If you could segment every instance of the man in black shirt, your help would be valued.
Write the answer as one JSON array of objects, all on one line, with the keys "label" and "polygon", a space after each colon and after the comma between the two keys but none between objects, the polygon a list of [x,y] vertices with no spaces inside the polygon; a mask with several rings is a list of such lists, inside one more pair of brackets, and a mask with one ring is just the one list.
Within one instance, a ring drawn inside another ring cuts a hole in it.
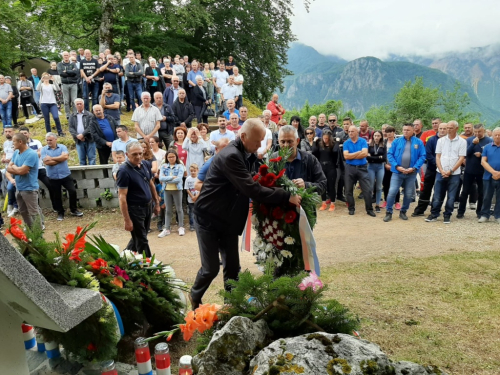
[{"label": "man in black shirt", "polygon": [[420,139],[423,132],[422,131],[423,123],[422,125],[422,120],[418,119],[417,119],[413,121],[414,131],[414,136]]},{"label": "man in black shirt", "polygon": [[84,103],[85,110],[89,112],[89,95],[91,92],[92,98],[92,106],[96,105],[98,101],[99,85],[94,79],[99,73],[99,64],[97,60],[92,57],[91,51],[87,49],[84,53],[85,57],[84,59],[80,60],[80,73],[82,80],[82,87]]},{"label": "man in black shirt", "polygon": [[119,189],[119,197],[120,209],[124,219],[125,230],[131,232],[132,238],[126,248],[129,250],[141,253],[145,252],[147,257],[151,257],[151,253],[147,237],[148,230],[150,225],[152,210],[152,202],[155,201],[155,206],[154,210],[155,214],[159,214],[160,209],[159,200],[152,178],[153,178],[151,171],[143,161],[143,148],[139,142],[135,141],[128,144],[126,150],[126,154],[128,159],[118,170],[116,182]]},{"label": "man in black shirt", "polygon": [[118,82],[118,75],[120,72],[120,66],[114,63],[114,56],[110,54],[107,56],[107,60],[100,68],[100,70],[103,74],[104,79],[104,83],[110,83],[112,86],[112,91],[116,94],[120,94]]}]

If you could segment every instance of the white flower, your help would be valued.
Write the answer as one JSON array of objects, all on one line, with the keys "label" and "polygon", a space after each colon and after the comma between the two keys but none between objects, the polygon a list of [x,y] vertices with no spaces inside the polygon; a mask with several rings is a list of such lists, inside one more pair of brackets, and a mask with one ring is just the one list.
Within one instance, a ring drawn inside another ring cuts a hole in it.
[{"label": "white flower", "polygon": [[266,253],[262,251],[260,251],[257,256],[257,259],[260,261],[265,261],[267,257]]},{"label": "white flower", "polygon": [[269,218],[266,217],[265,221],[264,219],[264,224],[268,224],[269,222]]},{"label": "white flower", "polygon": [[275,258],[275,262],[276,266],[280,267],[283,263],[283,261],[278,259],[279,258]]},{"label": "white flower", "polygon": [[280,252],[282,256],[286,258],[290,258],[292,257],[292,253],[291,252],[286,250],[283,250]]},{"label": "white flower", "polygon": [[278,246],[282,246],[283,244],[283,242],[281,241],[277,241],[276,244]]},{"label": "white flower", "polygon": [[[131,251],[129,250],[125,250],[120,254],[123,258],[124,255],[126,257],[127,261],[134,261],[136,258],[135,254]],[[142,255],[141,258],[142,260]]]},{"label": "white flower", "polygon": [[267,252],[270,252],[273,248],[272,244],[268,243],[265,248],[266,253]]},{"label": "white flower", "polygon": [[256,215],[252,215],[251,219],[251,223],[255,226],[257,226],[259,222]]},{"label": "white flower", "polygon": [[275,229],[278,227],[278,223],[276,220],[272,222],[274,223],[272,224]]},{"label": "white flower", "polygon": [[257,236],[254,241],[254,246],[255,246],[259,249],[263,247],[264,246],[264,242],[262,240],[260,236]]},{"label": "white flower", "polygon": [[277,240],[278,237],[276,233],[273,235],[274,240]]},{"label": "white flower", "polygon": [[293,245],[295,242],[295,241],[292,237],[288,236],[284,238],[284,242],[289,245]]},{"label": "white flower", "polygon": [[284,232],[282,230],[278,230],[277,233],[278,237],[282,238],[284,236]]}]

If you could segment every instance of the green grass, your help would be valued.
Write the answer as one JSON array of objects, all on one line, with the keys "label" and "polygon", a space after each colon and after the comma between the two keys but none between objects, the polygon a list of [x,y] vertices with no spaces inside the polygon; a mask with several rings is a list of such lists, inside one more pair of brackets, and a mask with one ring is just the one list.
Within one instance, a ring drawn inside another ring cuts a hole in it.
[{"label": "green grass", "polygon": [[360,336],[379,345],[393,360],[407,360],[425,364],[438,365],[453,374],[498,374],[500,360],[500,252],[474,252],[415,259],[396,259],[383,262],[363,263],[340,268],[322,269],[322,280],[330,286],[329,294],[348,307],[362,319]]}]

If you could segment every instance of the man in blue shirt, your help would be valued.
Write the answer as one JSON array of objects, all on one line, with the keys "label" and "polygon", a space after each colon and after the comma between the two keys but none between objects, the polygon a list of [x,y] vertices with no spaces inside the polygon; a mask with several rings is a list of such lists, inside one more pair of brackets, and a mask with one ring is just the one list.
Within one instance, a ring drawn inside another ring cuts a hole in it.
[{"label": "man in blue shirt", "polygon": [[99,157],[99,163],[102,165],[109,164],[109,160],[112,150],[112,145],[115,140],[118,139],[116,132],[117,123],[111,116],[105,115],[101,105],[93,106],[94,117],[91,122],[91,131],[93,140],[95,141]]},{"label": "man in blue shirt", "polygon": [[47,146],[41,149],[41,158],[46,167],[47,172],[53,192],[53,204],[58,212],[58,221],[63,221],[65,209],[63,208],[61,186],[67,190],[69,197],[69,202],[71,215],[79,217],[83,216],[83,213],[77,210],[77,198],[76,191],[69,167],[67,161],[69,157],[68,151],[65,145],[57,143],[57,135],[49,131],[46,135]]},{"label": "man in blue shirt", "polygon": [[28,147],[26,136],[20,133],[16,133],[13,138],[13,144],[15,151],[6,171],[15,177],[17,192],[16,197],[18,204],[19,211],[26,225],[31,228],[36,221],[40,219],[40,225],[42,225],[42,216],[40,208],[38,205],[38,192],[39,188],[38,179],[38,172],[39,162],[37,152]]},{"label": "man in blue shirt", "polygon": [[211,132],[210,135],[210,145],[213,151],[214,150],[215,150],[217,140],[218,141],[219,141],[224,138],[228,138],[230,142],[231,141],[235,140],[235,136],[234,132],[226,130],[227,123],[226,125],[226,118],[223,116],[219,116],[217,120],[218,125],[219,129]]},{"label": "man in blue shirt", "polygon": [[483,223],[489,220],[490,214],[490,209],[493,196],[495,194],[496,201],[494,209],[494,216],[498,224],[500,224],[500,128],[496,127],[494,130],[492,135],[493,139],[493,143],[489,144],[483,149],[482,156],[482,160],[481,164],[484,168],[483,183],[483,190],[484,196],[481,213],[481,217],[478,221],[479,223]]},{"label": "man in blue shirt", "polygon": [[365,203],[365,207],[367,214],[373,217],[376,217],[371,200],[372,192],[367,166],[368,145],[365,139],[359,137],[359,131],[354,125],[349,127],[349,138],[343,145],[343,153],[346,161],[345,176],[345,186],[346,198],[348,205],[349,215],[354,215],[355,211],[355,201],[353,195],[353,188],[359,180]]},{"label": "man in blue shirt", "polygon": [[[195,189],[199,191],[201,191],[202,186],[214,157],[211,157],[210,159],[205,162],[199,171],[195,183]],[[221,138],[214,143],[215,149],[215,155],[219,152],[229,144],[230,140],[229,138],[225,137],[226,138]],[[228,132],[231,133],[233,132]]]},{"label": "man in blue shirt", "polygon": [[402,207],[399,216],[403,220],[408,220],[406,213],[409,208],[412,198],[415,193],[415,184],[417,173],[425,161],[426,153],[423,142],[418,138],[414,136],[414,127],[413,123],[409,123],[403,125],[403,136],[395,140],[392,144],[387,154],[388,162],[391,166],[392,175],[390,183],[390,187],[387,200],[386,215],[383,222],[388,222],[392,219],[393,207],[396,195],[402,185],[404,188],[404,198]]}]

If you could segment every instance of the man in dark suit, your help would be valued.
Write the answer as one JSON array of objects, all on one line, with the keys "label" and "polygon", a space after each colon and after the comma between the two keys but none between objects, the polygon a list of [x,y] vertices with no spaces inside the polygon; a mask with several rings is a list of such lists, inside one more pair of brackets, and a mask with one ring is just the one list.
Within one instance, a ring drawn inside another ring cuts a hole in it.
[{"label": "man in dark suit", "polygon": [[190,298],[193,310],[201,304],[203,295],[219,272],[219,252],[222,258],[225,286],[228,291],[227,281],[231,279],[237,279],[240,266],[238,250],[238,237],[243,231],[248,214],[249,206],[249,198],[261,203],[284,204],[288,202],[298,206],[301,201],[301,196],[291,196],[290,193],[280,188],[267,188],[254,181],[250,172],[256,159],[255,153],[261,145],[266,133],[265,129],[261,121],[257,119],[248,119],[240,131],[240,138],[232,142],[215,156],[204,182],[200,195],[195,204],[195,222],[202,264],[190,293]]}]

